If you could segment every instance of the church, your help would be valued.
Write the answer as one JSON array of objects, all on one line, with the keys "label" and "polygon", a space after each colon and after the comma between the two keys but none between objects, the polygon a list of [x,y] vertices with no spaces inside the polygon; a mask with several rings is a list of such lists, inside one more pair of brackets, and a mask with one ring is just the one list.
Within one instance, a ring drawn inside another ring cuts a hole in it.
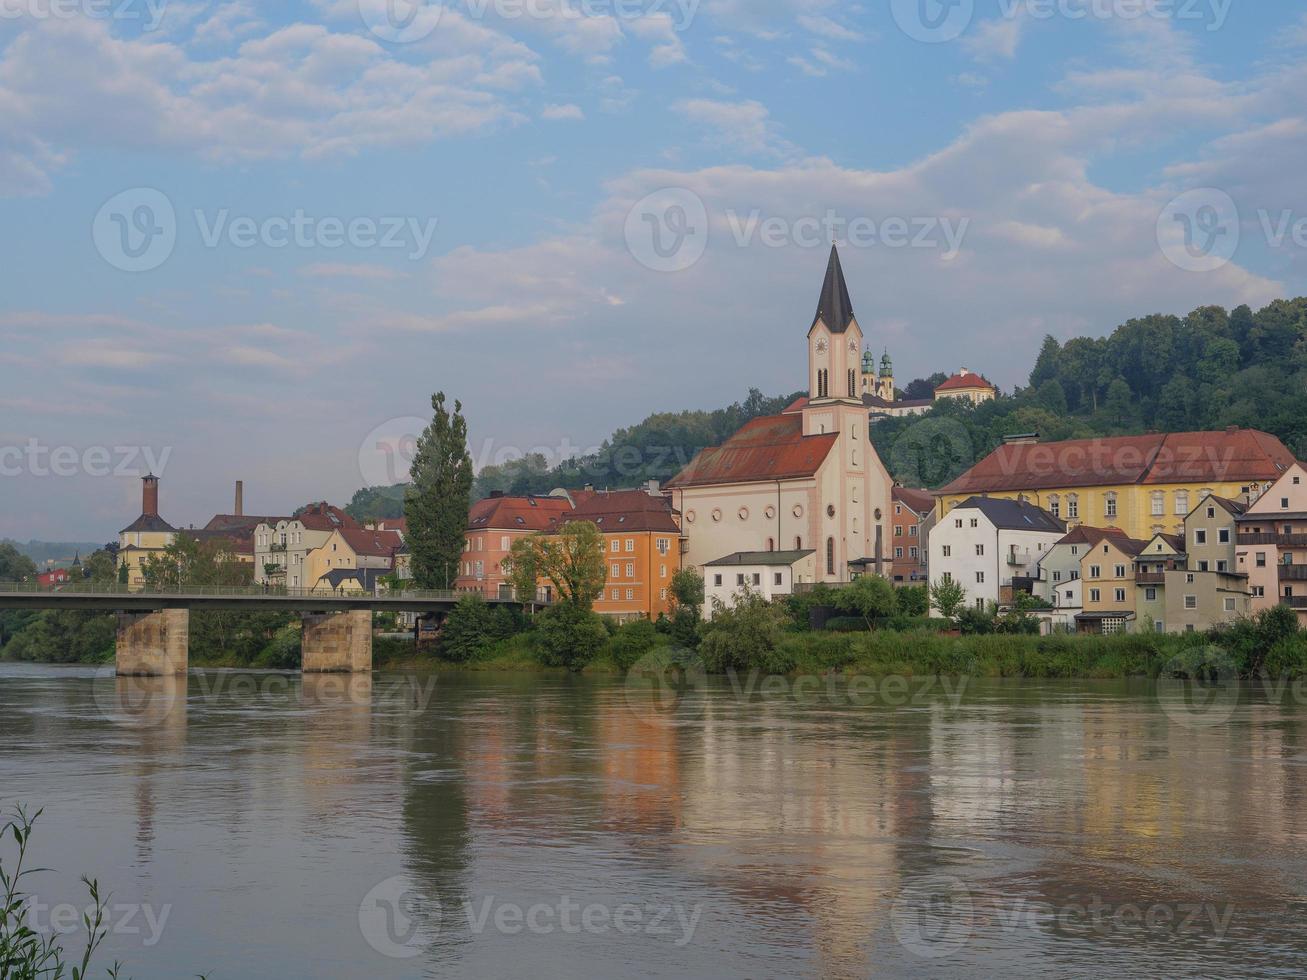
[{"label": "church", "polygon": [[[685,565],[700,569],[730,559],[732,567],[776,565],[765,560],[765,552],[794,554],[794,568],[810,569],[807,576],[796,573],[794,581],[842,582],[865,572],[883,574],[889,570],[885,522],[891,511],[892,480],[869,439],[862,332],[854,314],[837,249],[833,245],[816,313],[807,335],[808,397],[799,399],[779,415],[753,419],[722,445],[704,449],[666,486],[681,517]],[[815,562],[801,561],[815,554]]]}]

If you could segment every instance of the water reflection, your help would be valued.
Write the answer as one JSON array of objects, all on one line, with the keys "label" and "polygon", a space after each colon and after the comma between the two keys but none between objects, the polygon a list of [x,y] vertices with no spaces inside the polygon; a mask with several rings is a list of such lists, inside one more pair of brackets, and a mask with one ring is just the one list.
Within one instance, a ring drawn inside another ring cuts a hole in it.
[{"label": "water reflection", "polygon": [[[110,935],[107,950],[139,977],[190,974],[368,976],[884,976],[1128,972],[1139,975],[1302,972],[1307,874],[1303,706],[1254,697],[1218,726],[1182,727],[1141,684],[972,682],[961,700],[939,693],[892,704],[828,694],[767,696],[710,680],[690,723],[654,724],[632,707],[621,685],[586,679],[395,675],[365,678],[200,672],[171,687],[102,688],[93,671],[0,666],[0,798],[47,805],[37,844],[50,866],[98,874],[120,897],[175,906],[162,942],[146,950],[135,935]],[[381,920],[396,945],[367,941],[366,896],[392,894],[396,920]]]}]

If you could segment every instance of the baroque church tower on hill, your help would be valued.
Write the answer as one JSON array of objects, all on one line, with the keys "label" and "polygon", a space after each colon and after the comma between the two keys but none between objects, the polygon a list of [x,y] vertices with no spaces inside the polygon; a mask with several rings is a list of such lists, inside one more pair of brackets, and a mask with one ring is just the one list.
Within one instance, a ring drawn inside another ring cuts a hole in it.
[{"label": "baroque church tower on hill", "polygon": [[[859,573],[888,573],[886,523],[893,484],[869,437],[864,391],[863,333],[856,318],[837,250],[833,245],[814,318],[807,332],[808,398],[801,398],[779,415],[752,420],[723,445],[705,449],[667,485],[681,514],[686,545],[685,564],[701,568],[734,557],[780,552],[795,557],[793,581],[841,582]],[[759,558],[757,565],[775,565]]]}]

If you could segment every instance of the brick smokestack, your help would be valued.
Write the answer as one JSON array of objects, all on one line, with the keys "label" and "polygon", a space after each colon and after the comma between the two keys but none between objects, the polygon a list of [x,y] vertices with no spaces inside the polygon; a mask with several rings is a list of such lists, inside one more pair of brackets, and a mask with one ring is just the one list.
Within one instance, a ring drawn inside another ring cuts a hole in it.
[{"label": "brick smokestack", "polygon": [[142,501],[142,515],[147,516],[158,516],[159,510],[159,479],[151,474],[143,478]]},{"label": "brick smokestack", "polygon": [[236,481],[235,488],[234,516],[243,516],[243,481]]}]

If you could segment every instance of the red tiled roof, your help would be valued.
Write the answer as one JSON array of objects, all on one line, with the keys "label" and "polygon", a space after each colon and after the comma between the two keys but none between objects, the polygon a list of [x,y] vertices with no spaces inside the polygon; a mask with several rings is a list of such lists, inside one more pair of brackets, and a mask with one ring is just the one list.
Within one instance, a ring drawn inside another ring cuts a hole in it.
[{"label": "red tiled roof", "polygon": [[375,522],[376,528],[379,530],[398,531],[402,534],[407,534],[407,523],[406,518],[394,518],[390,519],[382,519]]},{"label": "red tiled roof", "polygon": [[721,446],[705,448],[666,486],[673,488],[807,478],[815,475],[838,440],[838,433],[803,436],[803,417],[791,414],[756,418],[748,423]]},{"label": "red tiled roof", "polygon": [[929,491],[897,486],[892,489],[893,500],[904,504],[918,514],[926,514],[934,508],[935,498]]},{"label": "red tiled roof", "polygon": [[402,544],[400,536],[395,531],[370,531],[359,528],[344,528],[338,531],[344,540],[357,555],[373,557],[391,557]]},{"label": "red tiled roof", "polygon": [[1256,430],[1238,429],[1234,431],[1177,433],[1003,445],[936,493],[947,495],[1128,484],[1157,485],[1179,483],[1262,481],[1276,479],[1295,459],[1277,438]]},{"label": "red tiled roof", "polygon": [[574,521],[591,521],[606,533],[647,531],[677,533],[679,529],[669,497],[653,496],[643,490],[598,491],[559,518],[558,526]]},{"label": "red tiled roof", "polygon": [[325,502],[320,502],[311,505],[296,517],[307,529],[323,531],[331,531],[342,528],[359,529],[358,523],[344,511]]},{"label": "red tiled roof", "polygon": [[964,374],[958,373],[949,378],[936,387],[936,393],[942,391],[988,389],[998,390],[995,386],[981,375],[971,372]]},{"label": "red tiled roof", "polygon": [[489,529],[539,531],[548,529],[553,521],[564,513],[571,510],[571,504],[564,498],[529,496],[521,497],[505,497],[486,498],[473,504],[470,510],[468,528],[472,531]]},{"label": "red tiled roof", "polygon": [[1092,547],[1106,541],[1111,543],[1130,556],[1136,556],[1146,548],[1148,541],[1131,538],[1123,529],[1112,527],[1103,528],[1080,525],[1069,532],[1055,544],[1085,544]]}]

